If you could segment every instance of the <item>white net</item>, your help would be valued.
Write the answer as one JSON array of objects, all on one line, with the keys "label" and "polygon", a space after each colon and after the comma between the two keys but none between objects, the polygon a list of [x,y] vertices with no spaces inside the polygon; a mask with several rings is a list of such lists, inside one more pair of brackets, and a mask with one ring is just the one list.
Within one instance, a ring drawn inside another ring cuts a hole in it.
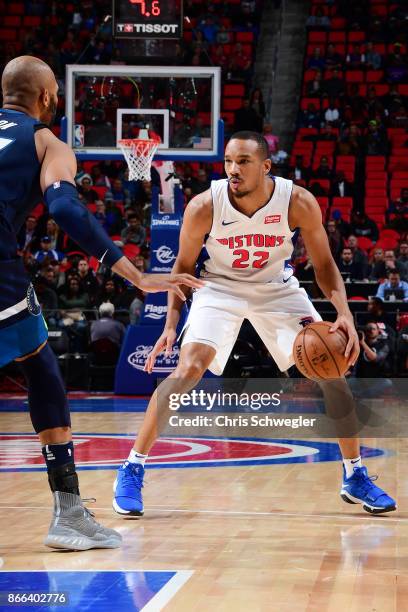
[{"label": "white net", "polygon": [[129,169],[129,180],[151,180],[150,170],[152,161],[158,146],[160,143],[160,139],[153,138],[151,139],[130,139],[120,140],[118,143],[123,153]]}]

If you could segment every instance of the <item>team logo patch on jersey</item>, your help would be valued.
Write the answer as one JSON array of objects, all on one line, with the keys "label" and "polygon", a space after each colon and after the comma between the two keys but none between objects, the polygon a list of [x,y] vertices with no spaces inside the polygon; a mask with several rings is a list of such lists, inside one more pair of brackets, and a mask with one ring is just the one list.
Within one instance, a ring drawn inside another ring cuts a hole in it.
[{"label": "team logo patch on jersey", "polygon": [[[311,463],[325,461],[341,461],[341,454],[337,443],[327,442],[314,442],[308,440],[237,438],[219,438],[204,437],[178,437],[162,438],[156,441],[149,455],[147,467],[156,469],[174,467],[196,468],[201,467],[223,467],[243,465],[274,465],[294,463]],[[73,435],[76,465],[80,469],[111,469],[120,466],[133,444],[134,434],[107,434],[83,433]],[[36,471],[46,469],[40,447],[34,434],[8,434],[0,434],[0,471]],[[364,457],[371,457],[383,455],[384,451],[380,449],[362,446],[360,454]]]},{"label": "team logo patch on jersey", "polygon": [[270,215],[265,217],[264,222],[266,224],[275,223],[279,223],[281,220],[281,215],[279,214],[275,214],[277,215]]},{"label": "team logo patch on jersey", "polygon": [[26,295],[27,302],[27,306],[28,310],[32,315],[37,316],[41,314],[41,307],[38,301],[33,285],[32,286],[31,282],[27,290],[27,297]]}]

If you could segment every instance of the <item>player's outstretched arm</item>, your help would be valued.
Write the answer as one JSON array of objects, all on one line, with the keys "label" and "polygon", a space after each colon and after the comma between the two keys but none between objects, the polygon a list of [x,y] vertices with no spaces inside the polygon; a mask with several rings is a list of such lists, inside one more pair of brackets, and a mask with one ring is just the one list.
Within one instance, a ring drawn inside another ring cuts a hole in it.
[{"label": "player's outstretched arm", "polygon": [[356,361],[360,351],[359,342],[352,315],[348,305],[346,292],[343,280],[331,253],[326,232],[322,223],[321,211],[318,203],[311,193],[300,187],[294,186],[290,205],[289,218],[290,228],[298,227],[302,235],[307,251],[311,258],[317,282],[324,294],[333,304],[338,314],[338,318],[331,329],[333,331],[340,327],[347,333],[349,341],[346,347],[345,356],[349,358],[349,366],[353,365]]},{"label": "player's outstretched arm", "polygon": [[173,292],[183,299],[184,295],[179,286],[200,287],[202,283],[190,275],[183,274],[159,275],[141,274],[111,240],[101,226],[80,201],[75,187],[76,161],[74,153],[67,145],[56,138],[49,130],[44,129],[36,132],[35,139],[39,159],[42,163],[40,181],[45,200],[50,212],[58,224],[88,253],[94,256],[101,262],[111,267],[113,271],[126,279],[146,292],[168,291]]},{"label": "player's outstretched arm", "polygon": [[[180,274],[194,274],[197,260],[204,243],[205,237],[210,231],[212,223],[212,198],[209,190],[191,199],[185,211],[179,241],[179,251],[173,269],[173,273]],[[169,293],[167,316],[164,330],[153,348],[146,361],[144,370],[150,374],[153,370],[154,364],[158,354],[164,351],[169,355],[176,338],[176,330],[184,300],[177,295]]]}]

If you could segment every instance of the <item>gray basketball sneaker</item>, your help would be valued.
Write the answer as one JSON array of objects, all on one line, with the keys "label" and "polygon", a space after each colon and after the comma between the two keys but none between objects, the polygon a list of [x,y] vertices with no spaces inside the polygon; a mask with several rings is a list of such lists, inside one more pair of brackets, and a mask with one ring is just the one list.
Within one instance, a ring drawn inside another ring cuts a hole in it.
[{"label": "gray basketball sneaker", "polygon": [[77,495],[65,492],[54,491],[54,510],[53,517],[48,534],[43,543],[47,546],[53,548],[75,550],[88,550],[94,548],[116,548],[120,546],[122,542],[122,538],[120,534],[113,529],[105,528],[94,519],[92,514],[83,504],[81,498]]}]

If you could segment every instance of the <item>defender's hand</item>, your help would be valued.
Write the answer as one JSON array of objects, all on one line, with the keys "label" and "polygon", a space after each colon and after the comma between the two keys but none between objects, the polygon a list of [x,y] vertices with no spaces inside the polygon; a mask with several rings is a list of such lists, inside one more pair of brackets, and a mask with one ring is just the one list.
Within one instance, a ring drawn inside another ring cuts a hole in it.
[{"label": "defender's hand", "polygon": [[166,356],[170,355],[173,346],[177,336],[175,329],[165,329],[157,341],[152,350],[148,356],[144,367],[144,371],[151,374],[157,357],[161,352],[165,351]]},{"label": "defender's hand", "polygon": [[349,359],[348,363],[349,367],[353,366],[357,360],[360,352],[360,345],[359,338],[352,319],[344,315],[339,315],[329,331],[333,333],[339,328],[343,330],[347,335],[348,340],[344,354],[345,354],[345,357]]},{"label": "defender's hand", "polygon": [[173,292],[181,299],[185,301],[186,297],[179,285],[184,285],[188,287],[197,288],[204,287],[205,283],[189,274],[183,273],[181,274],[144,274],[142,279],[138,284],[139,288],[147,293],[153,293],[165,291],[169,291]]}]

